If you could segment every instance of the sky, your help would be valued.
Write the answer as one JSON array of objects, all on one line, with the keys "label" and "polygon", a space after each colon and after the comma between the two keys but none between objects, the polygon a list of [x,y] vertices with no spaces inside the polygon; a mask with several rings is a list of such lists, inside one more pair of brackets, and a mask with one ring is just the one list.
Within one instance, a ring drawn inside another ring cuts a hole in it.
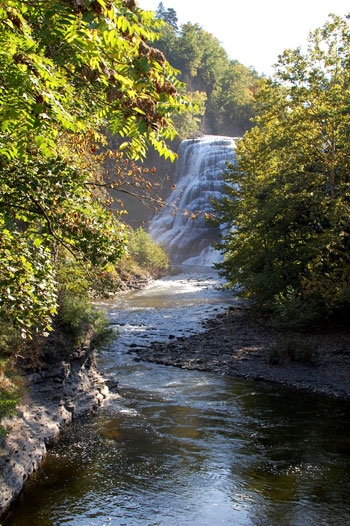
[{"label": "sky", "polygon": [[[305,50],[309,32],[324,24],[330,12],[342,16],[350,12],[350,0],[215,0],[162,0],[165,8],[172,8],[176,10],[180,25],[187,22],[197,23],[205,30],[213,34],[219,40],[231,59],[235,59],[247,66],[253,66],[260,74],[271,75],[273,71],[273,66],[284,49],[301,47]],[[138,5],[145,10],[156,11],[160,0],[138,0]]]}]

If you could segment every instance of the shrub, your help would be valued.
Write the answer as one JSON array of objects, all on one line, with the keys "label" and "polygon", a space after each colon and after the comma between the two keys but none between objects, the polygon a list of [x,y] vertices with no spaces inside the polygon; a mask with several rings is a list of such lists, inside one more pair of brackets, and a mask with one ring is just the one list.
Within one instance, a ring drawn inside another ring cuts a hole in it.
[{"label": "shrub", "polygon": [[108,327],[108,320],[104,312],[100,310],[96,310],[91,303],[91,295],[109,297],[106,291],[113,292],[116,290],[116,286],[115,271],[111,272],[101,271],[100,283],[96,283],[95,280],[90,282],[83,273],[80,265],[68,254],[61,251],[58,257],[57,265],[57,276],[59,292],[58,300],[59,306],[56,320],[65,333],[69,334],[73,339],[75,344],[79,344],[90,326],[94,328],[94,343],[97,348],[107,345],[110,341],[114,334],[114,331]]},{"label": "shrub", "polygon": [[[14,387],[13,389],[0,389],[0,422],[3,422],[4,418],[14,414],[15,410],[20,398],[20,393],[18,389]],[[7,436],[7,431],[6,426],[0,424],[0,437]]]},{"label": "shrub", "polygon": [[73,337],[75,343],[78,344],[84,336],[89,326],[93,326],[94,334],[93,340],[96,348],[100,349],[110,344],[115,334],[112,328],[108,327],[108,319],[104,311],[96,310],[91,303],[88,294],[83,295],[82,293],[78,296],[66,295],[60,298],[59,322],[65,331]]},{"label": "shrub", "polygon": [[281,293],[275,296],[271,309],[273,314],[271,325],[276,328],[284,328],[293,330],[306,328],[314,324],[321,316],[321,307],[318,301],[314,298],[302,298],[292,287],[288,287],[286,293]]},{"label": "shrub", "polygon": [[97,350],[101,350],[103,348],[108,347],[116,336],[116,332],[109,326],[109,322],[107,317],[104,311],[99,310],[91,313],[91,318],[92,324],[94,328],[94,345]]},{"label": "shrub", "polygon": [[59,308],[58,321],[65,331],[73,337],[75,341],[79,341],[85,332],[88,325],[90,324],[91,308],[88,297],[81,295],[77,296],[65,295],[61,295]]},{"label": "shrub", "polygon": [[128,246],[130,255],[140,266],[153,273],[163,271],[167,269],[169,264],[168,254],[152,239],[151,235],[146,232],[141,226],[136,230],[132,230],[129,236],[129,244]]},{"label": "shrub", "polygon": [[313,363],[317,356],[317,346],[315,341],[311,337],[307,338],[303,335],[289,334],[272,345],[269,350],[269,363],[272,365],[284,365],[289,362]]},{"label": "shrub", "polygon": [[[4,353],[1,353],[0,358],[0,423],[2,422],[4,418],[13,414],[21,396],[20,382],[14,373],[13,362],[10,358],[4,357]],[[0,433],[0,437],[5,436],[7,433],[6,427],[0,424]]]}]

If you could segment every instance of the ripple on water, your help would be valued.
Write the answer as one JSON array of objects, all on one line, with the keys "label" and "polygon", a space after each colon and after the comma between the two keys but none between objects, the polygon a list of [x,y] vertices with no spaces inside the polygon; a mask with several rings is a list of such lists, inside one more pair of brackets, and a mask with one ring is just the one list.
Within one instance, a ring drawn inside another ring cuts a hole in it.
[{"label": "ripple on water", "polygon": [[[350,524],[350,414],[349,405],[271,386],[204,373],[136,362],[124,351],[133,344],[149,345],[152,341],[192,330],[202,330],[201,320],[227,306],[227,296],[211,288],[205,279],[197,285],[194,279],[164,280],[139,293],[125,294],[118,304],[107,303],[113,325],[118,327],[120,334],[110,352],[101,354],[100,363],[106,374],[118,380],[119,393],[112,396],[103,411],[75,422],[50,452],[34,483],[28,487],[13,514],[3,526],[88,526],[152,526],[186,525],[197,526],[336,526]],[[190,306],[186,294],[196,295],[195,304]],[[165,298],[173,287],[177,300]],[[182,308],[175,304],[181,297],[185,299]]]}]

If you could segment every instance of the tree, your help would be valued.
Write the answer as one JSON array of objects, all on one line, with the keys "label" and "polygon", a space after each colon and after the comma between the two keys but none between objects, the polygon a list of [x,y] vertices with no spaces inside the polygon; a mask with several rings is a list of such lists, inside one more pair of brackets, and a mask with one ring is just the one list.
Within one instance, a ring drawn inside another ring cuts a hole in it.
[{"label": "tree", "polygon": [[[97,287],[108,266],[117,262],[125,250],[126,238],[124,227],[112,211],[109,195],[103,191],[104,173],[101,147],[106,143],[102,130],[106,128],[125,139],[119,149],[134,159],[143,157],[149,144],[164,156],[173,156],[164,142],[175,135],[171,113],[185,108],[185,104],[177,92],[178,83],[162,52],[146,43],[153,40],[158,23],[151,14],[138,9],[135,0],[35,0],[28,2],[5,0],[0,5],[0,231],[0,318],[19,327],[26,338],[39,329],[51,328],[52,317],[57,309],[57,290],[55,261],[59,247],[74,256],[82,268],[92,288]],[[124,166],[120,153],[105,151],[104,158],[113,157]]]},{"label": "tree", "polygon": [[173,29],[177,31],[178,29],[178,20],[176,11],[172,8],[165,9],[163,2],[160,2],[158,6],[156,14],[157,14],[157,18],[163,20],[166,24],[171,25]]},{"label": "tree", "polygon": [[178,130],[179,138],[183,140],[201,135],[201,131],[203,130],[203,121],[206,109],[205,106],[207,96],[205,92],[193,91],[184,93],[192,105],[192,111],[188,112],[183,112],[180,114],[174,115],[174,124]]},{"label": "tree", "polygon": [[350,77],[350,36],[348,20],[333,16],[324,26],[310,35],[308,51],[303,55],[300,50],[287,50],[280,56],[275,81],[263,81],[258,97],[262,115],[256,121],[257,126],[240,141],[237,147],[237,162],[230,165],[226,173],[227,195],[217,206],[221,222],[230,228],[222,243],[225,261],[219,266],[232,287],[241,286],[243,294],[274,307],[287,324],[310,322],[312,318],[348,308],[350,303],[350,195],[349,191],[350,175],[350,94],[348,89]]},{"label": "tree", "polygon": [[[258,76],[256,72],[235,61],[230,60],[217,38],[203,29],[197,24],[188,23],[183,25],[180,31],[176,31],[173,26],[168,23],[160,28],[160,38],[157,45],[165,54],[173,66],[181,71],[181,80],[187,84],[187,92],[201,92],[206,94],[206,109],[201,130],[206,133],[242,135],[250,126],[250,120],[256,113],[254,94],[257,88]],[[160,10],[159,17],[165,19]]]},{"label": "tree", "polygon": [[210,118],[215,123],[214,128],[214,132],[220,134],[220,130],[224,130],[227,135],[240,135],[245,131],[251,129],[251,122],[257,111],[254,95],[258,88],[258,75],[238,62],[233,61],[226,67],[221,79],[212,92],[211,99]]}]

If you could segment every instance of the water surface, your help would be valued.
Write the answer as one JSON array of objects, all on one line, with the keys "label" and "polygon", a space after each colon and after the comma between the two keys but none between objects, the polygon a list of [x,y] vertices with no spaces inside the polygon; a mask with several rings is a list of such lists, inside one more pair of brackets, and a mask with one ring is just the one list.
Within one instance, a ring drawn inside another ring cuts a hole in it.
[{"label": "water surface", "polygon": [[112,349],[101,356],[100,362],[105,374],[118,379],[119,389],[102,411],[78,421],[62,435],[62,439],[49,453],[43,467],[23,495],[4,526],[59,526],[123,526],[207,525],[268,526],[336,526],[350,524],[350,442],[349,405],[266,384],[234,379],[206,373],[135,362],[127,351],[131,345],[149,345],[151,341],[202,330],[201,319],[223,309],[231,298],[212,287],[218,284],[214,276],[203,274],[196,278],[185,276],[160,281],[145,291],[123,295],[116,303],[108,304],[112,324],[120,332]]}]

